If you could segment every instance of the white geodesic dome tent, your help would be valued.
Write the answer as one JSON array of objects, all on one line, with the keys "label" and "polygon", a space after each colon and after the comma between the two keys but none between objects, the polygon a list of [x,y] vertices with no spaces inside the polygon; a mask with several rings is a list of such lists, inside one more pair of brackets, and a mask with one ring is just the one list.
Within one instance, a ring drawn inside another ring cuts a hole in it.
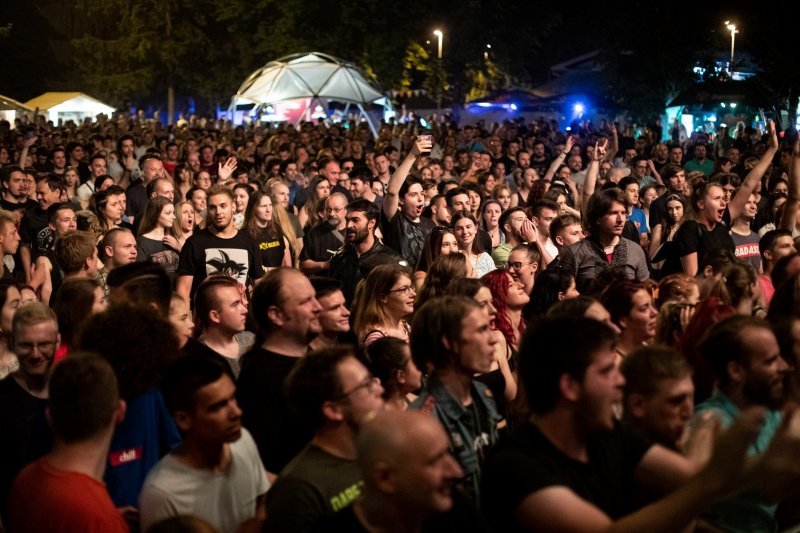
[{"label": "white geodesic dome tent", "polygon": [[295,124],[302,120],[311,120],[320,106],[328,117],[332,103],[336,102],[344,105],[342,115],[357,111],[370,127],[373,135],[377,135],[377,129],[384,114],[393,110],[391,103],[376,83],[370,81],[359,67],[352,63],[321,52],[309,52],[289,55],[268,63],[251,74],[240,87],[231,102],[231,112],[241,106],[250,106],[253,115],[288,102],[300,103],[299,112],[293,113],[293,120]]}]

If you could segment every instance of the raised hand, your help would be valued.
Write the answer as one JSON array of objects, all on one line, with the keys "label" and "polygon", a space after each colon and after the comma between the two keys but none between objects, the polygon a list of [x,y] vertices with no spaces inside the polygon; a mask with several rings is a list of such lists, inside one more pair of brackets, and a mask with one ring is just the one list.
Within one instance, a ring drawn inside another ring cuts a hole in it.
[{"label": "raised hand", "polygon": [[231,156],[226,160],[224,164],[220,162],[218,169],[218,182],[222,184],[228,181],[230,177],[237,168],[237,162],[236,158]]},{"label": "raised hand", "polygon": [[430,138],[422,135],[417,137],[412,147],[411,152],[416,158],[423,154],[430,153],[433,146],[432,139],[428,139]]}]

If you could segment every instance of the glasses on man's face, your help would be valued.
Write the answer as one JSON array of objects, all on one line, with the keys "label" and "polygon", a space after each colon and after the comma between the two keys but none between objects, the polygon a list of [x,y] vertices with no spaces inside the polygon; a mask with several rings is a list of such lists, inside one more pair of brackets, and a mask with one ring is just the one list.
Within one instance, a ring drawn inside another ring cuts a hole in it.
[{"label": "glasses on man's face", "polygon": [[509,262],[508,264],[508,268],[513,270],[515,271],[519,271],[525,266],[527,266],[533,264],[532,260],[531,262]]},{"label": "glasses on man's face", "polygon": [[18,354],[27,354],[32,353],[34,349],[38,349],[41,353],[50,353],[54,348],[57,342],[53,341],[47,341],[43,342],[36,343],[24,342],[19,342],[15,343],[15,347]]},{"label": "glasses on man's face", "polygon": [[406,286],[398,287],[400,288],[390,290],[389,293],[402,293],[405,295],[407,295],[411,293],[415,293],[416,291],[415,287],[412,285],[404,285]]},{"label": "glasses on man's face", "polygon": [[335,398],[336,402],[342,400],[348,397],[359,390],[364,389],[369,393],[373,393],[380,384],[380,379],[376,377],[370,375],[361,382],[355,386],[350,390],[344,392]]},{"label": "glasses on man's face", "polygon": [[325,212],[330,214],[331,213],[338,213],[344,211],[345,209],[344,207],[338,208],[331,207],[327,207],[326,209],[325,207]]}]

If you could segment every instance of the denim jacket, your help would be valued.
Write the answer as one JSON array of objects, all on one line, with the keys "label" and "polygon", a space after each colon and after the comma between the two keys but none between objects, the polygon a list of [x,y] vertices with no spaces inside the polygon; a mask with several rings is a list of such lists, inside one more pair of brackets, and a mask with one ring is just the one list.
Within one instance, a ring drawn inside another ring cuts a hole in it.
[{"label": "denim jacket", "polygon": [[492,392],[483,383],[472,381],[472,405],[465,406],[453,398],[437,378],[433,375],[419,397],[412,403],[411,408],[436,417],[444,427],[450,441],[450,451],[459,463],[464,473],[462,482],[465,493],[477,504],[479,493],[480,475],[485,453],[498,439],[497,423],[501,420]]}]

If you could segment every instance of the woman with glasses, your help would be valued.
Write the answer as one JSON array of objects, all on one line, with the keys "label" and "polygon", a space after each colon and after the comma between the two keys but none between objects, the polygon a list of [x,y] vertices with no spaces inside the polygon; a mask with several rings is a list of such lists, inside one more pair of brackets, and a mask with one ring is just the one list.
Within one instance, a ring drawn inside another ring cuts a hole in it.
[{"label": "woman with glasses", "polygon": [[460,250],[467,258],[475,277],[480,277],[496,268],[494,262],[489,254],[484,251],[479,239],[477,238],[478,230],[478,225],[476,220],[471,214],[464,212],[459,212],[454,215],[452,219],[454,234]]},{"label": "woman with glasses", "polygon": [[356,291],[353,313],[354,317],[353,328],[360,345],[367,346],[379,338],[390,336],[409,341],[410,326],[406,319],[414,312],[415,291],[408,270],[398,264],[386,264],[374,268]]}]

